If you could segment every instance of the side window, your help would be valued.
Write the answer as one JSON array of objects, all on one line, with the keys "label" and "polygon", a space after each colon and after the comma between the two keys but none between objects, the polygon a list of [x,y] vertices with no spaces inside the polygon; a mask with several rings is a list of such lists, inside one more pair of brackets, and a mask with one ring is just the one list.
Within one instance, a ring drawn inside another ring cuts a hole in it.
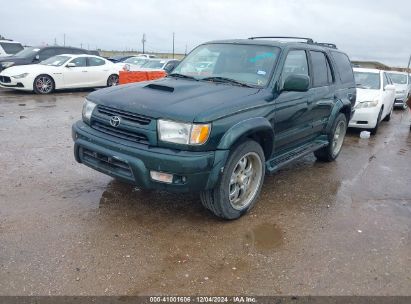
[{"label": "side window", "polygon": [[348,56],[343,53],[333,51],[331,52],[335,60],[336,65],[339,73],[340,75],[341,82],[345,84],[346,83],[355,83],[354,78],[352,67],[351,63],[348,57]]},{"label": "side window", "polygon": [[105,61],[102,59],[94,57],[87,57],[88,59],[88,65],[91,66],[100,66],[105,65]]},{"label": "side window", "polygon": [[39,52],[39,60],[42,61],[51,57],[57,55],[56,49],[54,48],[47,48],[49,49],[45,49]]},{"label": "side window", "polygon": [[315,51],[310,51],[312,67],[313,85],[315,87],[325,86],[333,82],[332,73],[329,64],[328,59],[327,59],[325,54],[321,52]]},{"label": "side window", "polygon": [[304,75],[309,76],[308,67],[308,63],[306,53],[304,50],[291,50],[287,55],[284,65],[282,73],[282,85],[283,85],[288,76],[295,74]]},{"label": "side window", "polygon": [[76,65],[76,67],[83,67],[87,66],[86,57],[80,57],[73,59],[69,62],[71,63],[75,63]]}]

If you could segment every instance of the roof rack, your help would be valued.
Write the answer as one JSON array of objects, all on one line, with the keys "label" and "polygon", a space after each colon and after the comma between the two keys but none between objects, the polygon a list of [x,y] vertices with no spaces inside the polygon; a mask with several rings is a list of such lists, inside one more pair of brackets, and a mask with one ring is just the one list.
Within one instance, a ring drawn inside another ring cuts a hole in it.
[{"label": "roof rack", "polygon": [[247,38],[251,40],[256,39],[290,39],[306,40],[306,43],[314,43],[313,39],[309,38],[301,37],[281,36],[262,36],[258,37],[253,37]]},{"label": "roof rack", "polygon": [[311,38],[300,37],[284,36],[262,36],[258,37],[253,37],[247,38],[251,40],[258,39],[289,39],[306,40],[306,43],[311,44],[313,44],[321,46],[330,48],[337,49],[337,47],[335,44],[331,43],[327,43],[313,42],[315,41]]},{"label": "roof rack", "polygon": [[325,43],[315,42],[315,44],[322,46],[328,47],[330,48],[337,49],[337,46],[335,44],[331,43]]}]

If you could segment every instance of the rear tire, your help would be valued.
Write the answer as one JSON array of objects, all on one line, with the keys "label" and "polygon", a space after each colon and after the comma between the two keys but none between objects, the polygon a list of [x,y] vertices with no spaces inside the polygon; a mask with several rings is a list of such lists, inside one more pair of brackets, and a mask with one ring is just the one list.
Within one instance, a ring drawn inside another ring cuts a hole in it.
[{"label": "rear tire", "polygon": [[35,78],[35,79],[33,83],[33,89],[36,94],[48,94],[53,92],[55,88],[55,84],[53,79],[51,76],[47,75],[40,75]]},{"label": "rear tire", "polygon": [[342,113],[340,113],[335,120],[332,128],[330,134],[328,134],[328,139],[329,143],[327,146],[320,149],[314,152],[315,157],[320,161],[329,162],[334,161],[338,156],[341,150],[342,146],[345,136],[347,128],[347,121],[346,116]]},{"label": "rear tire", "polygon": [[253,207],[257,200],[263,184],[265,172],[265,160],[264,153],[260,145],[256,141],[248,140],[237,146],[230,154],[223,172],[220,177],[216,187],[214,189],[202,191],[200,196],[203,206],[208,209],[217,216],[226,219],[236,219],[249,211]]},{"label": "rear tire", "polygon": [[113,74],[109,76],[107,80],[107,85],[108,87],[113,86],[117,86],[119,82],[119,77],[117,76],[119,75]]}]

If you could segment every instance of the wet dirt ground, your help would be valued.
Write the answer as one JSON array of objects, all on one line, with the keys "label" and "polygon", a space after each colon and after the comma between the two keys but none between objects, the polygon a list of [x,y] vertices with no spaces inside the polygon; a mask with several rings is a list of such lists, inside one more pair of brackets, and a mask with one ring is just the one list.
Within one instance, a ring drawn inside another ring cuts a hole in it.
[{"label": "wet dirt ground", "polygon": [[266,178],[259,202],[249,214],[236,221],[220,221],[202,207],[197,194],[180,195],[161,192],[144,192],[74,162],[70,125],[80,118],[83,99],[89,92],[61,92],[46,97],[0,89],[0,295],[229,295],[249,294],[258,295],[411,295],[411,134],[409,130],[409,111],[396,110],[390,122],[383,122],[378,134],[368,139],[359,139],[359,132],[349,131],[339,158],[334,163],[319,163],[310,155]]}]

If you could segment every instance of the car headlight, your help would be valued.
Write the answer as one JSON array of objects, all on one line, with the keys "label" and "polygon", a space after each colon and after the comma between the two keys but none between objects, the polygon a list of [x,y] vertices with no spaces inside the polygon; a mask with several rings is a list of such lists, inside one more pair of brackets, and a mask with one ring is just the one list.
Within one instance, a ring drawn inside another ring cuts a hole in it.
[{"label": "car headlight", "polygon": [[366,101],[360,102],[354,107],[357,109],[363,108],[367,108],[376,107],[378,104],[378,99],[371,101]]},{"label": "car headlight", "polygon": [[11,77],[14,77],[12,78],[19,79],[24,78],[30,73],[24,73],[22,74],[17,75]]},{"label": "car headlight", "polygon": [[90,123],[91,116],[93,111],[96,106],[96,104],[86,99],[83,104],[82,115],[83,121],[87,123]]},{"label": "car headlight", "polygon": [[14,62],[3,62],[0,64],[4,67],[2,68],[7,68],[12,66],[13,64],[14,66]]},{"label": "car headlight", "polygon": [[161,141],[175,143],[179,144],[200,145],[204,144],[208,139],[211,129],[211,124],[199,124],[183,123],[159,119],[158,122],[158,136]]}]

